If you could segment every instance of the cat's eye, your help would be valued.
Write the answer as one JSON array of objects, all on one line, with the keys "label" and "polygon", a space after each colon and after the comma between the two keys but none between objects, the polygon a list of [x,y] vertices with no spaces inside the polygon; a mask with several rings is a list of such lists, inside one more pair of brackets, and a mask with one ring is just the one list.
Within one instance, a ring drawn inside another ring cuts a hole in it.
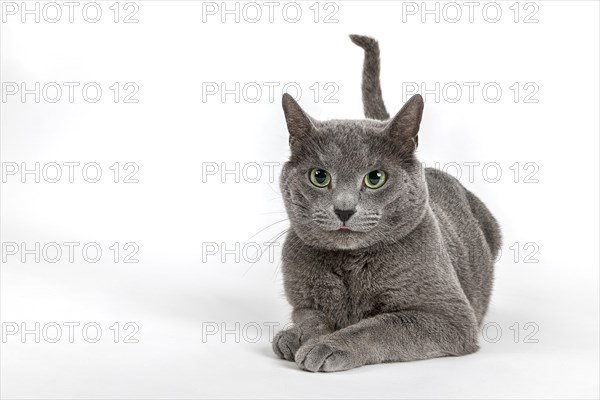
[{"label": "cat's eye", "polygon": [[331,180],[330,174],[326,171],[322,169],[315,168],[310,171],[309,176],[310,182],[315,186],[321,188],[327,187]]},{"label": "cat's eye", "polygon": [[377,189],[383,186],[387,179],[385,172],[380,170],[375,170],[365,175],[364,182],[367,187],[373,189]]}]

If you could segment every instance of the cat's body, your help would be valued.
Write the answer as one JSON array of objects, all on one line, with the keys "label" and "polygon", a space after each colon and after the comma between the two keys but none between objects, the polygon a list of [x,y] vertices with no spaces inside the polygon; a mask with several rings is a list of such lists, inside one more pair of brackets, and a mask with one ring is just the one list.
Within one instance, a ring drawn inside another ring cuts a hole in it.
[{"label": "cat's body", "polygon": [[290,132],[291,158],[282,171],[281,185],[291,225],[284,247],[282,268],[286,295],[294,309],[292,317],[295,326],[276,335],[273,344],[275,353],[309,371],[337,371],[373,363],[414,360],[449,355],[467,354],[477,350],[477,330],[488,307],[493,277],[493,263],[500,246],[500,229],[485,205],[450,175],[431,169],[424,169],[414,156],[423,105],[420,96],[411,99],[393,119],[382,121],[388,115],[380,95],[378,43],[366,37],[352,36],[353,41],[366,50],[363,80],[363,99],[368,120],[354,121],[316,121],[305,114],[291,98],[284,96],[284,108]]}]

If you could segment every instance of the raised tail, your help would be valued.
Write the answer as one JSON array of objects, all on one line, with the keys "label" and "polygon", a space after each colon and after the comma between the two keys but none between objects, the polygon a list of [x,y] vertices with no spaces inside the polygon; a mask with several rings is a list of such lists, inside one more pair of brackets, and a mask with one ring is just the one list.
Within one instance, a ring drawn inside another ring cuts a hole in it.
[{"label": "raised tail", "polygon": [[362,93],[364,113],[366,118],[381,120],[385,120],[389,119],[389,115],[386,110],[382,95],[380,80],[380,54],[378,42],[374,39],[366,36],[354,35],[350,35],[352,42],[364,49],[365,53],[362,82]]}]

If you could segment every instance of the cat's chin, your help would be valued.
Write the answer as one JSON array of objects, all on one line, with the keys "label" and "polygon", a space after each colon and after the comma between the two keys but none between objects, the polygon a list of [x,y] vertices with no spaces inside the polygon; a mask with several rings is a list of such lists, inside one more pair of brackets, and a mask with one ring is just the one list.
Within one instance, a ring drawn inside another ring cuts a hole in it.
[{"label": "cat's chin", "polygon": [[332,229],[323,229],[322,227],[315,229],[303,229],[297,226],[293,228],[299,239],[307,245],[315,248],[332,251],[339,250],[356,250],[368,248],[379,243],[377,236],[372,229],[368,231],[361,231],[348,227]]},{"label": "cat's chin", "polygon": [[368,237],[369,233],[365,232],[357,231],[347,227],[346,227],[335,230],[329,231],[326,233],[329,238],[327,242],[329,248],[333,250],[355,250],[368,247],[372,244]]}]

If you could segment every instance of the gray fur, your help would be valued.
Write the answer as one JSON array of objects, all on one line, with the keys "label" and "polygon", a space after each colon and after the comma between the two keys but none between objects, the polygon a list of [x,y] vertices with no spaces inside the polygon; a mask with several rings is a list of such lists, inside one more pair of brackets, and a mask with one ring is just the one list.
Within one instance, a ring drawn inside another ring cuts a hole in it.
[{"label": "gray fur", "polygon": [[351,40],[357,45],[364,49],[365,53],[362,81],[362,92],[364,112],[366,118],[381,120],[385,120],[389,119],[389,115],[385,107],[383,99],[380,81],[380,55],[379,46],[377,41],[369,37],[357,35],[350,35]]},{"label": "gray fur", "polygon": [[[308,116],[289,95],[284,95],[283,105],[290,136],[291,158],[283,167],[280,185],[291,226],[284,245],[282,269],[286,295],[293,308],[293,327],[278,333],[273,342],[273,350],[279,357],[295,362],[300,368],[310,371],[339,371],[374,363],[417,360],[441,356],[470,354],[478,349],[476,333],[488,308],[493,278],[493,264],[501,243],[500,227],[484,204],[450,175],[433,169],[424,169],[414,154],[424,102],[419,94],[411,98],[395,117],[387,121],[373,119],[317,121]],[[380,189],[369,189],[363,183],[363,176],[376,169],[387,172],[388,180]],[[331,183],[325,188],[315,187],[308,179],[309,170],[320,167],[331,174]],[[357,210],[345,224],[348,229],[338,230],[344,225],[333,209]],[[382,101],[375,99],[375,103],[365,107],[368,116],[381,115]],[[377,43],[373,40],[353,36],[354,43]],[[370,76],[371,82],[378,82],[378,78]],[[363,96],[368,102],[373,97]]]}]

